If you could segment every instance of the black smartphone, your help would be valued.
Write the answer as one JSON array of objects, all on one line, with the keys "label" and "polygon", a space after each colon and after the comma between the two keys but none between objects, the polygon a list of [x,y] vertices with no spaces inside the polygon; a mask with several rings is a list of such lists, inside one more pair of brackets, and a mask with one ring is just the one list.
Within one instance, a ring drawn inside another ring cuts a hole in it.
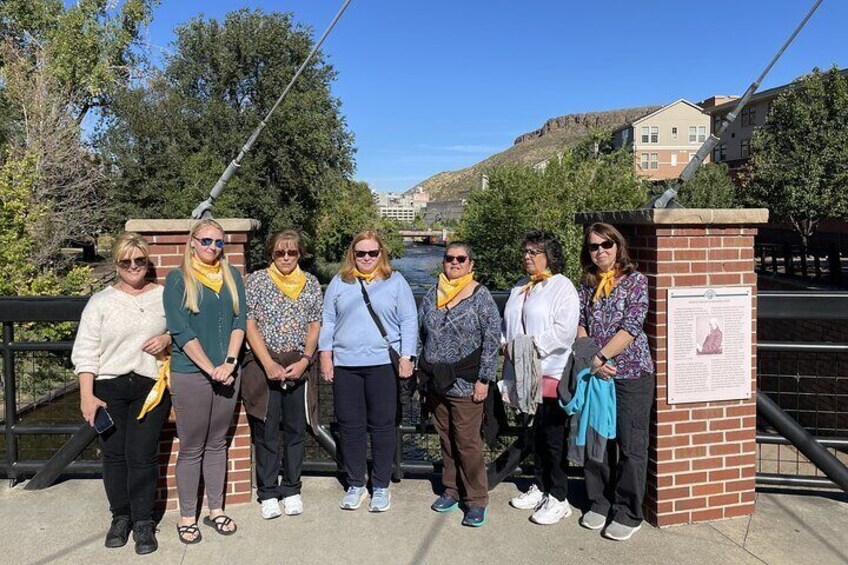
[{"label": "black smartphone", "polygon": [[94,423],[94,427],[97,432],[101,434],[113,427],[114,423],[108,411],[103,407],[99,407],[96,413]]}]

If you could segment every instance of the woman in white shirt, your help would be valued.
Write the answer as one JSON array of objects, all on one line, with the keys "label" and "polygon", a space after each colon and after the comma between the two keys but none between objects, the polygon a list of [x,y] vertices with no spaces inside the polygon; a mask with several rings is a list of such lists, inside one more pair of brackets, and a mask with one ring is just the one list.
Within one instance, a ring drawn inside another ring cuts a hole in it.
[{"label": "woman in white shirt", "polygon": [[145,404],[159,374],[156,356],[164,353],[172,341],[166,329],[162,287],[148,280],[149,250],[146,241],[137,233],[124,233],[118,237],[113,248],[113,259],[117,272],[117,282],[92,296],[82,314],[71,358],[80,382],[81,410],[83,418],[93,427],[98,410],[105,409],[115,425],[99,434],[103,457],[103,480],[112,515],[112,522],[105,541],[106,548],[125,546],[132,528],[137,554],[151,553],[158,548],[153,514],[158,474],[158,444],[162,426],[170,410],[170,399],[166,390],[152,409]]},{"label": "woman in white shirt", "polygon": [[[558,405],[557,388],[571,351],[576,336],[579,319],[579,299],[574,284],[561,273],[564,263],[561,246],[553,233],[541,231],[532,231],[526,234],[522,242],[523,264],[526,274],[512,289],[504,311],[504,341],[508,343],[523,335],[531,336],[541,371],[541,403],[537,405],[533,425],[535,472],[535,482],[526,493],[512,499],[510,503],[515,508],[535,511],[531,518],[534,523],[551,526],[572,513],[568,501],[567,463],[568,417]],[[512,366],[508,359],[504,366],[504,377],[508,379]]]}]

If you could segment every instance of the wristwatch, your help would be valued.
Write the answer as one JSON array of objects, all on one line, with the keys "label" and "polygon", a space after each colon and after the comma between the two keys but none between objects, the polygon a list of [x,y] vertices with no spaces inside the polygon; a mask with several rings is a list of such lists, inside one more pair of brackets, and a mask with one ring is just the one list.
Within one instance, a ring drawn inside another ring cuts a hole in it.
[{"label": "wristwatch", "polygon": [[601,366],[607,363],[608,362],[608,358],[604,355],[599,350],[596,356],[601,362]]},{"label": "wristwatch", "polygon": [[225,364],[233,365],[234,367],[237,363],[237,358],[232,356],[228,356],[225,360]]}]

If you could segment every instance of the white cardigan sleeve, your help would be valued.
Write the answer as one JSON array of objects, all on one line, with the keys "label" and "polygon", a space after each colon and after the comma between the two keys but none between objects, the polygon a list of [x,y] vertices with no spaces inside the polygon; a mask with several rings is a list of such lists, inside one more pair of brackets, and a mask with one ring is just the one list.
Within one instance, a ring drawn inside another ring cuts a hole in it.
[{"label": "white cardigan sleeve", "polygon": [[541,333],[533,336],[534,342],[541,358],[545,357],[558,350],[570,348],[576,338],[579,319],[579,297],[572,283],[565,279],[557,293],[553,294],[550,306],[553,318],[553,323],[548,329]]},{"label": "white cardigan sleeve", "polygon": [[74,373],[78,375],[82,373],[91,373],[97,376],[100,370],[101,334],[102,324],[102,314],[99,307],[100,303],[99,297],[95,295],[89,301],[84,308],[72,350],[71,360],[74,366]]}]

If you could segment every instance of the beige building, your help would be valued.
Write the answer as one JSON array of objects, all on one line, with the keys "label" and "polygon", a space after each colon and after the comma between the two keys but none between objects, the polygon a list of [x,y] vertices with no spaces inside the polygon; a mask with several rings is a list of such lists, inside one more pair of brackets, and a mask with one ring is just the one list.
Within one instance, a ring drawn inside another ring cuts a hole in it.
[{"label": "beige building", "polygon": [[680,99],[613,131],[613,148],[626,148],[634,154],[634,165],[638,174],[650,180],[664,180],[678,177],[710,133],[710,118],[699,106],[685,100]]}]

